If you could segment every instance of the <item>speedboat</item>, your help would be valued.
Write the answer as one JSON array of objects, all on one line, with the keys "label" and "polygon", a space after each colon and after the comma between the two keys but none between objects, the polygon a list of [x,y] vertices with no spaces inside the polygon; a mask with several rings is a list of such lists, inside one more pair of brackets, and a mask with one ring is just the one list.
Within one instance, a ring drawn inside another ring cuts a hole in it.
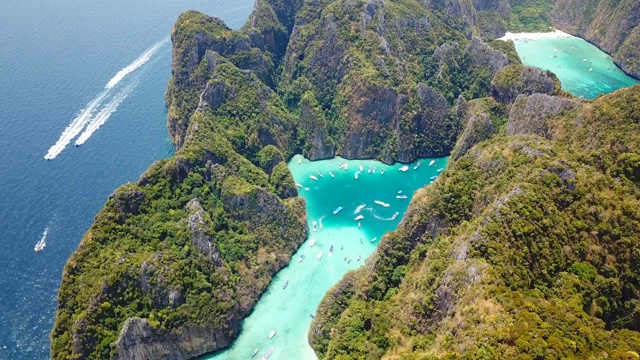
[{"label": "speedboat", "polygon": [[401,195],[397,195],[396,198],[399,199],[406,199],[407,197],[408,196],[403,194]]},{"label": "speedboat", "polygon": [[39,242],[35,245],[34,250],[37,252],[41,252],[39,251],[43,250],[46,245],[47,244],[43,242]]},{"label": "speedboat", "polygon": [[385,208],[390,206],[390,204],[389,203],[385,203],[381,206],[385,207]]},{"label": "speedboat", "polygon": [[420,166],[421,164],[419,160],[417,163],[413,168],[415,170],[417,170]]},{"label": "speedboat", "polygon": [[317,173],[320,177],[324,177],[324,176],[319,170]]},{"label": "speedboat", "polygon": [[359,168],[360,172],[362,172],[364,168],[363,169],[363,165],[360,165]]},{"label": "speedboat", "polygon": [[296,183],[296,186],[300,188],[304,187],[301,185],[303,184],[298,183]]},{"label": "speedboat", "polygon": [[401,194],[402,192],[402,190],[400,190],[399,189],[398,194]]},{"label": "speedboat", "polygon": [[320,260],[321,259],[323,254],[322,251],[317,255],[317,259]]},{"label": "speedboat", "polygon": [[254,351],[251,357],[252,358],[256,356],[258,352],[258,351],[257,347],[255,350],[254,348]]},{"label": "speedboat", "polygon": [[372,169],[372,173],[375,173],[376,171],[376,167],[373,167]]},{"label": "speedboat", "polygon": [[298,262],[301,262],[305,257],[305,255],[303,254],[301,255],[300,256],[298,260]]},{"label": "speedboat", "polygon": [[375,203],[381,206],[383,206],[386,204],[382,201],[376,200],[374,200],[374,204]]},{"label": "speedboat", "polygon": [[377,237],[375,237],[372,239],[371,240],[372,243],[376,241],[377,239]]},{"label": "speedboat", "polygon": [[344,169],[347,170],[348,170],[348,164],[346,163],[344,163]]},{"label": "speedboat", "polygon": [[271,339],[275,336],[277,332],[276,330],[272,330],[269,335],[268,338]]},{"label": "speedboat", "polygon": [[436,175],[434,176],[433,176],[429,179],[433,179],[432,180],[437,178],[439,176]]},{"label": "speedboat", "polygon": [[440,172],[444,170],[444,168],[440,168],[435,171]]},{"label": "speedboat", "polygon": [[315,221],[313,221],[312,225],[314,233],[316,230],[317,232],[317,222]]},{"label": "speedboat", "polygon": [[335,177],[335,176],[330,170],[328,173],[332,178]]},{"label": "speedboat", "polygon": [[359,173],[361,172],[355,172],[354,175],[355,179],[357,180],[359,176]]},{"label": "speedboat", "polygon": [[313,247],[315,243],[315,239],[311,239],[310,242],[310,247]]},{"label": "speedboat", "polygon": [[358,229],[362,228],[361,227],[361,223],[359,221],[358,223]]},{"label": "speedboat", "polygon": [[395,212],[391,218],[393,220],[395,220],[399,214],[399,212]]},{"label": "speedboat", "polygon": [[315,176],[313,175],[312,174],[309,178],[315,181],[316,181],[319,179]]},{"label": "speedboat", "polygon": [[271,356],[275,349],[275,347],[271,347],[267,353],[266,352],[262,359],[263,360],[268,360],[270,356]]},{"label": "speedboat", "polygon": [[286,289],[287,286],[289,282],[289,280],[286,280],[285,283],[284,283],[282,288],[285,289]]},{"label": "speedboat", "polygon": [[367,204],[364,204],[360,205],[355,209],[354,214],[356,214],[360,212],[366,205]]},{"label": "speedboat", "polygon": [[301,162],[301,158],[298,158],[298,163],[300,166]]},{"label": "speedboat", "polygon": [[385,171],[383,168],[380,173],[381,175],[385,173]]},{"label": "speedboat", "polygon": [[435,160],[431,160],[429,164],[429,166],[433,166],[435,164]]},{"label": "speedboat", "polygon": [[358,215],[354,220],[358,221],[359,220],[363,219],[364,218],[363,215]]},{"label": "speedboat", "polygon": [[333,167],[333,165],[331,161],[328,162],[328,163],[330,167]]},{"label": "speedboat", "polygon": [[340,206],[334,210],[333,213],[335,215],[339,213],[343,208]]},{"label": "speedboat", "polygon": [[373,168],[369,167],[367,172],[370,173],[371,173],[372,169]]},{"label": "speedboat", "polygon": [[405,165],[401,167],[400,166],[399,171],[405,172],[410,168],[406,165]]}]

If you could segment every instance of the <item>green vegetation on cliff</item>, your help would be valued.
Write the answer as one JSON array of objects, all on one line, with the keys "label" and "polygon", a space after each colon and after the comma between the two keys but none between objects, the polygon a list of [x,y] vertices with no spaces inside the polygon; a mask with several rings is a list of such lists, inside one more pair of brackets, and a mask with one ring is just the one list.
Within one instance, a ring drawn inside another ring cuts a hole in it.
[{"label": "green vegetation on cliff", "polygon": [[[438,181],[418,193],[398,230],[386,236],[368,266],[348,275],[323,300],[310,334],[312,344],[322,358],[333,359],[397,357],[404,358],[532,359],[583,358],[634,359],[640,349],[640,272],[637,266],[640,237],[640,184],[638,180],[640,133],[640,88],[634,87],[602,97],[593,103],[575,104],[546,95],[531,95],[531,101],[537,97],[546,96],[543,107],[557,110],[545,112],[546,138],[524,130],[513,136],[497,135],[489,141],[479,143],[449,167]],[[513,120],[513,112],[505,121],[507,129]]]}]

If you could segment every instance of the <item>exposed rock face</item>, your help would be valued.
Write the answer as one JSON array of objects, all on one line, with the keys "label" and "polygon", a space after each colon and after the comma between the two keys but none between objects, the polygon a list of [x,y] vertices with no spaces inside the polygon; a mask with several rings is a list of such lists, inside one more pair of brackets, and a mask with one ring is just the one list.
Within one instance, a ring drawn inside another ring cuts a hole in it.
[{"label": "exposed rock face", "polygon": [[554,25],[564,31],[584,38],[593,43],[611,55],[616,63],[625,71],[635,77],[640,79],[640,1],[636,0],[607,1],[601,0],[587,1],[575,0],[557,0],[552,13]]},{"label": "exposed rock face", "polygon": [[305,147],[302,153],[312,161],[329,158],[335,156],[335,146],[332,139],[328,136],[328,123],[323,112],[320,108],[312,93],[310,92],[303,97],[300,103],[299,131],[301,135],[299,137],[301,141],[304,141]]},{"label": "exposed rock face", "polygon": [[193,326],[183,328],[177,333],[166,333],[152,327],[146,319],[136,318],[129,318],[125,323],[118,339],[114,344],[118,354],[112,359],[124,360],[160,359],[175,360],[189,359],[229,346],[232,341],[231,332],[236,333],[240,331],[240,323],[231,323],[226,330],[215,330],[208,328]]},{"label": "exposed rock face", "polygon": [[490,99],[479,99],[470,101],[463,105],[460,111],[463,117],[464,129],[458,139],[451,158],[454,162],[466,154],[469,149],[478,142],[486,140],[493,136],[495,130],[491,118],[492,114],[487,103],[493,101]]},{"label": "exposed rock face", "polygon": [[[429,9],[435,10],[441,19],[448,25],[462,32],[471,40],[475,29],[490,37],[494,35],[502,36],[506,29],[506,20],[509,16],[510,6],[508,0],[476,0],[472,1],[456,0],[447,0],[443,1],[433,0],[419,0],[423,5]],[[482,21],[487,17],[493,18],[493,22]]]},{"label": "exposed rock face", "polygon": [[510,136],[526,134],[536,134],[543,137],[550,138],[551,136],[548,132],[547,121],[555,116],[559,115],[563,111],[570,110],[580,105],[578,101],[556,97],[544,94],[534,94],[529,96],[519,95],[516,99],[511,108],[507,124],[507,135]]},{"label": "exposed rock face", "polygon": [[207,231],[211,221],[198,200],[194,198],[185,206],[189,214],[188,223],[189,230],[191,231],[191,240],[200,254],[211,260],[219,268],[222,264],[220,252],[213,236],[208,234]]},{"label": "exposed rock face", "polygon": [[545,71],[534,67],[519,65],[509,65],[500,71],[494,78],[491,83],[491,95],[498,101],[504,103],[510,103],[514,101],[518,95],[529,95],[537,93],[552,95],[557,94],[560,90],[560,83],[556,76],[549,71]]},{"label": "exposed rock face", "polygon": [[466,51],[471,57],[473,66],[478,67],[484,67],[489,69],[492,75],[496,75],[500,70],[509,64],[509,61],[507,55],[489,46],[479,38],[473,38],[469,45],[467,46]]}]

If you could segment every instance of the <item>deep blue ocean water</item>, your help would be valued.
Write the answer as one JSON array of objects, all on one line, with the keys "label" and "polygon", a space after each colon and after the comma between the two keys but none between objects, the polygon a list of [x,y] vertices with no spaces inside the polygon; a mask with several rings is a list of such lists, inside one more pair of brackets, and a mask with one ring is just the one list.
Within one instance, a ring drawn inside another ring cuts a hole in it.
[{"label": "deep blue ocean water", "polygon": [[[0,2],[0,165],[0,359],[47,359],[49,354],[49,334],[54,320],[57,293],[63,266],[111,192],[122,183],[136,180],[153,161],[170,156],[173,152],[166,129],[166,110],[163,97],[170,77],[171,48],[168,39],[172,25],[182,11],[193,9],[221,17],[231,27],[238,28],[245,22],[253,6],[254,0],[163,0],[113,1],[26,0]],[[74,147],[74,140],[52,160],[46,161],[44,157],[70,124],[91,102],[104,93],[110,79],[138,59],[140,65],[125,76],[105,94],[88,120],[104,122],[80,147]],[[47,228],[44,250],[36,254],[33,247],[42,237]],[[147,50],[153,50],[148,58],[140,58]]]}]

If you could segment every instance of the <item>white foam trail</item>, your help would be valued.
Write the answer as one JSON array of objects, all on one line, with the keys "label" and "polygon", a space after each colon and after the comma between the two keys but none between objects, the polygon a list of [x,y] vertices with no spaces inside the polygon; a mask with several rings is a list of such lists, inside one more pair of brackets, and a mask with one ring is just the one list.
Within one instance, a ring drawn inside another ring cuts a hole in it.
[{"label": "white foam trail", "polygon": [[52,146],[50,148],[45,156],[45,159],[49,160],[53,159],[70,143],[72,139],[80,133],[86,124],[91,118],[91,114],[98,108],[106,96],[108,95],[109,91],[105,90],[89,103],[72,121],[63,132],[57,142]]},{"label": "white foam trail", "polygon": [[34,249],[36,249],[36,251],[42,250],[46,245],[46,238],[48,234],[49,227],[46,227],[38,243],[35,245]]},{"label": "white foam trail", "polygon": [[169,38],[165,38],[155,44],[141,55],[137,59],[127,66],[119,71],[107,84],[104,89],[111,89],[116,85],[126,76],[138,68],[143,65],[165,44],[169,41]]},{"label": "white foam trail", "polygon": [[92,117],[83,133],[78,138],[75,143],[76,146],[81,145],[88,140],[95,131],[107,121],[112,114],[116,111],[118,107],[131,93],[137,85],[137,81],[126,87],[110,99],[108,103],[102,107],[100,111]]}]

